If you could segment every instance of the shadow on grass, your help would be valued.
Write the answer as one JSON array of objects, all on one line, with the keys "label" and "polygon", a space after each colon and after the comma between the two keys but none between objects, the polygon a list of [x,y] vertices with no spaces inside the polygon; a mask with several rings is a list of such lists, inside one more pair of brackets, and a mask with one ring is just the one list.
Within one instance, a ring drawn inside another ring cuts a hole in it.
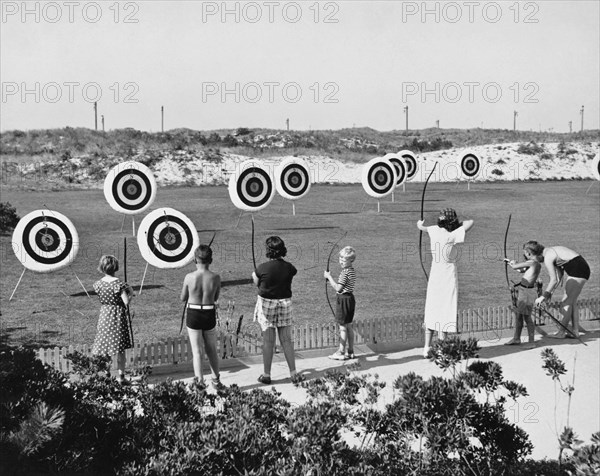
[{"label": "shadow on grass", "polygon": [[[41,347],[50,347],[51,345],[49,339],[41,338],[33,332],[31,335],[25,335],[23,331],[29,329],[26,327],[8,327],[0,329],[0,351],[8,350],[11,347],[16,347],[21,346],[25,348],[36,350]],[[60,334],[56,331],[43,331],[42,334],[50,336]]]}]

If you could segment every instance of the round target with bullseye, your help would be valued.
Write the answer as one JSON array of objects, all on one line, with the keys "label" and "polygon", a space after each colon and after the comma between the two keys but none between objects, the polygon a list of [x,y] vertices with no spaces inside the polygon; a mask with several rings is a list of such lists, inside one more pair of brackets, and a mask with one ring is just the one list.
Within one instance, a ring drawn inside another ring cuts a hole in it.
[{"label": "round target with bullseye", "polygon": [[408,150],[401,150],[396,155],[400,156],[404,160],[404,164],[406,169],[406,180],[412,179],[416,174],[418,170],[418,166],[416,158],[412,151]]},{"label": "round target with bullseye", "polygon": [[396,183],[396,187],[401,185],[405,180],[407,176],[406,171],[405,165],[403,161],[399,155],[390,153],[385,155],[384,159],[388,160],[391,162],[395,169],[397,177]]},{"label": "round target with bullseye", "polygon": [[275,184],[277,192],[284,198],[291,200],[296,200],[305,196],[310,191],[311,183],[309,169],[305,161],[298,158],[293,157],[285,159],[279,164],[275,170]]},{"label": "round target with bullseye", "polygon": [[379,157],[372,159],[363,166],[361,181],[364,189],[368,195],[377,198],[382,198],[393,192],[396,187],[397,176],[395,167],[389,160]]},{"label": "round target with bullseye", "polygon": [[479,159],[475,154],[471,153],[466,153],[463,157],[461,161],[461,167],[463,174],[467,176],[468,178],[472,178],[476,176],[479,172],[480,168],[480,163]]},{"label": "round target with bullseye", "polygon": [[156,196],[157,187],[155,178],[151,170],[143,164],[134,161],[130,161],[119,164],[111,169],[107,175],[104,184],[104,194],[106,199],[111,207],[118,212],[132,215],[141,213],[148,209],[152,204]]},{"label": "round target with bullseye", "polygon": [[24,267],[33,271],[43,273],[55,271],[67,266],[72,263],[78,253],[79,245],[78,234],[72,222],[59,212],[48,210],[36,210],[23,217],[18,223],[13,233],[13,245],[16,256]]},{"label": "round target with bullseye", "polygon": [[194,257],[194,252],[200,243],[196,228],[189,218],[177,210],[170,208],[160,208],[149,213],[142,221],[138,229],[137,240],[142,257],[153,267],[169,269],[180,268],[190,263]]},{"label": "round target with bullseye", "polygon": [[240,166],[239,171],[231,175],[229,183],[229,193],[232,203],[238,208],[245,211],[255,212],[263,209],[268,206],[274,197],[275,193],[275,188],[272,176],[266,168],[260,162],[253,160],[243,162]]},{"label": "round target with bullseye", "polygon": [[596,155],[593,160],[592,163],[593,172],[597,180],[600,180],[600,154],[596,154]]}]

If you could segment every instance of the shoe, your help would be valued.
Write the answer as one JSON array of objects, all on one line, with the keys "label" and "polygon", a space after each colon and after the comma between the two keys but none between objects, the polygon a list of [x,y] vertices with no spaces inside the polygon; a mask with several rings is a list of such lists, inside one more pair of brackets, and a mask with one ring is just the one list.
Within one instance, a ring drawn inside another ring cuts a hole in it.
[{"label": "shoe", "polygon": [[346,355],[346,359],[355,359],[356,357],[354,353],[355,352],[348,352]]},{"label": "shoe", "polygon": [[211,383],[212,387],[216,390],[221,390],[225,388],[225,385],[220,381],[220,377],[216,377],[218,378],[211,378]]},{"label": "shoe", "polygon": [[514,338],[503,344],[506,345],[520,345],[521,343],[520,339],[518,340]]},{"label": "shoe", "polygon": [[556,339],[564,339],[566,338],[566,334],[565,333],[557,332],[558,333],[550,334],[549,333],[548,337]]},{"label": "shoe", "polygon": [[333,354],[328,357],[333,360],[337,360],[342,361],[347,360],[347,358],[344,353],[338,350]]},{"label": "shoe", "polygon": [[258,382],[268,385],[271,384],[271,377],[263,374],[261,374],[258,379]]},{"label": "shoe", "polygon": [[304,377],[301,374],[297,373],[292,376],[291,375],[291,380],[294,385],[297,385],[304,381]]}]

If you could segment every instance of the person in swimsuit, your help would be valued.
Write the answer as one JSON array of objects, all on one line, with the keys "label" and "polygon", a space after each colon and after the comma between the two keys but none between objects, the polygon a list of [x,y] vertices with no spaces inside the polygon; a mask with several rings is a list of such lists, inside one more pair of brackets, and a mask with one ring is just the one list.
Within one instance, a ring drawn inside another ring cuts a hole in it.
[{"label": "person in swimsuit", "polygon": [[514,337],[504,345],[517,345],[521,344],[521,334],[524,322],[527,324],[528,340],[530,344],[534,344],[535,340],[535,325],[532,319],[533,306],[536,298],[538,297],[536,286],[537,279],[541,270],[541,264],[533,252],[536,250],[527,243],[523,247],[523,253],[526,260],[518,263],[514,260],[506,260],[509,266],[514,270],[519,271],[522,275],[520,282],[515,284],[514,290],[517,292],[515,309],[517,317],[516,317]]},{"label": "person in swimsuit", "polygon": [[219,275],[209,270],[209,266],[212,262],[212,249],[206,245],[201,245],[195,250],[194,259],[197,269],[185,276],[180,298],[187,303],[186,316],[186,324],[193,356],[193,365],[195,377],[203,381],[202,367],[203,343],[209,362],[212,374],[212,385],[217,388],[221,386],[219,368],[219,360],[217,352],[216,333],[216,311],[215,304],[218,300],[220,292],[221,282]]},{"label": "person in swimsuit", "polygon": [[[574,335],[579,336],[579,319],[577,305],[577,300],[584,285],[589,279],[591,273],[589,265],[583,257],[576,252],[564,246],[545,247],[535,241],[531,241],[526,244],[531,244],[539,260],[543,261],[550,277],[548,285],[542,296],[535,300],[537,307],[551,300],[552,293],[558,286],[564,275],[566,275],[565,284],[565,292],[561,302],[560,311],[563,316],[562,323],[565,327],[572,321]],[[552,337],[559,338],[566,338],[566,333],[560,330]]]}]

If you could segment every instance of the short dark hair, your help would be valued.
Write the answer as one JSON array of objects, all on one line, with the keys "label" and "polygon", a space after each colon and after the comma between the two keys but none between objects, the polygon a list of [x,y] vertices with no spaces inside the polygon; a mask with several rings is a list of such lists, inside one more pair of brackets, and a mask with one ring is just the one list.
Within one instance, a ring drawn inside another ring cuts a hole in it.
[{"label": "short dark hair", "polygon": [[447,231],[451,232],[460,227],[462,224],[458,219],[457,214],[455,210],[451,208],[446,208],[441,210],[437,225],[441,228],[445,228]]},{"label": "short dark hair", "polygon": [[202,244],[197,247],[194,253],[194,258],[196,263],[208,264],[212,263],[212,249],[207,245]]},{"label": "short dark hair", "polygon": [[119,264],[118,260],[115,256],[109,255],[103,255],[100,259],[99,264],[97,270],[105,274],[113,276],[119,269]]},{"label": "short dark hair", "polygon": [[270,259],[276,258],[280,258],[285,257],[287,253],[287,249],[283,241],[280,237],[276,236],[272,236],[266,239],[266,257]]}]

